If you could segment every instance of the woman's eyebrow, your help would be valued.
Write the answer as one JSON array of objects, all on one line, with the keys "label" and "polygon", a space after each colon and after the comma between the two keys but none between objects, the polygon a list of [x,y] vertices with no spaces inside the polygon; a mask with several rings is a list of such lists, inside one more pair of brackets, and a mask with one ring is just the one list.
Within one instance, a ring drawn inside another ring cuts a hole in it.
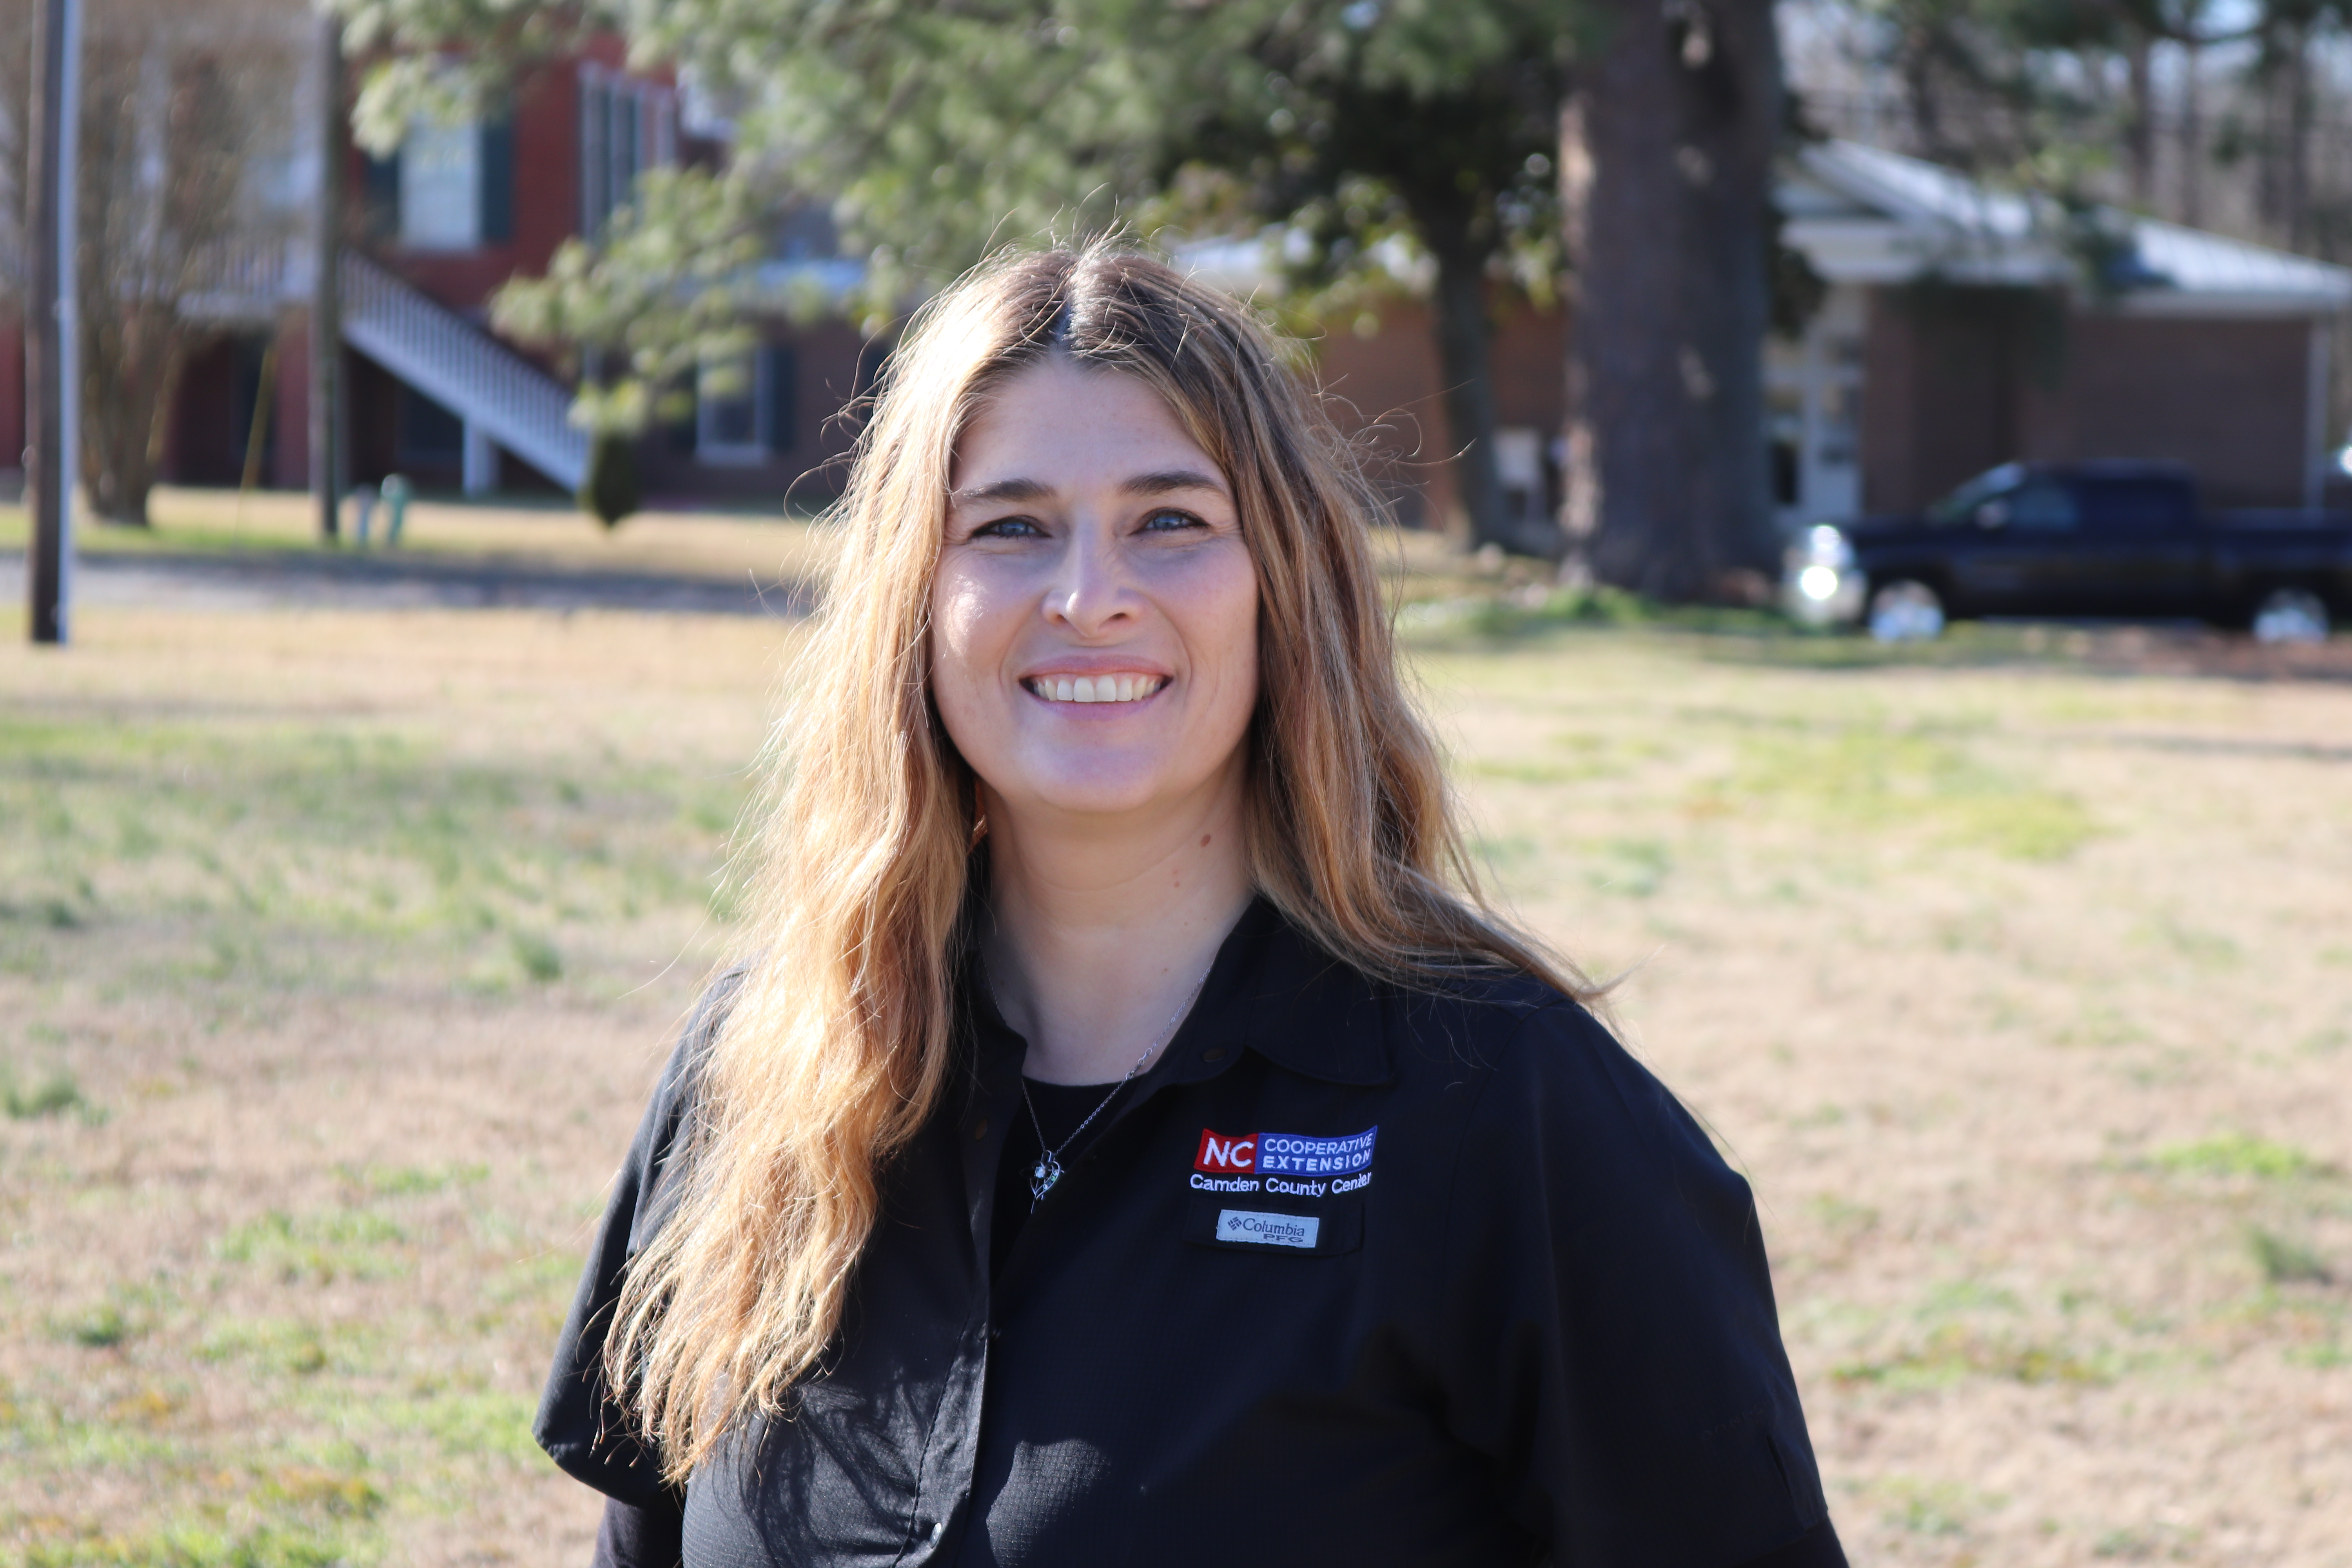
[{"label": "woman's eyebrow", "polygon": [[1023,478],[1010,478],[949,492],[948,500],[950,507],[988,504],[1010,501],[1028,501],[1050,499],[1055,492],[1051,487],[1036,479]]},{"label": "woman's eyebrow", "polygon": [[1120,487],[1123,493],[1137,496],[1150,496],[1191,489],[1203,489],[1223,494],[1225,489],[1224,482],[1213,475],[1192,469],[1170,469],[1137,474],[1127,479]]}]

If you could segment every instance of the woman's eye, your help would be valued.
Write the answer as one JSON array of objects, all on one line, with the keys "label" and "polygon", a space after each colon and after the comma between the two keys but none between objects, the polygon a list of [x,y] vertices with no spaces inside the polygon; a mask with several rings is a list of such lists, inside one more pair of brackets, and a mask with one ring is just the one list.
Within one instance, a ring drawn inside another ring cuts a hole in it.
[{"label": "woman's eye", "polygon": [[1143,530],[1149,532],[1169,532],[1206,526],[1202,520],[1193,514],[1172,509],[1164,509],[1151,513],[1144,520]]},{"label": "woman's eye", "polygon": [[996,520],[974,529],[970,538],[1022,539],[1042,537],[1044,531],[1034,521],[1024,517],[1014,517]]}]

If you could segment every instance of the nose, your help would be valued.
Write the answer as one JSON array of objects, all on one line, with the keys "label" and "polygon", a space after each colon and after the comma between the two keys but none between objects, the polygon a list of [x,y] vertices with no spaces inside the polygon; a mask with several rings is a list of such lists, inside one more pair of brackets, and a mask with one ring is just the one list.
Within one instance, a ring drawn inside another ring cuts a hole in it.
[{"label": "nose", "polygon": [[1080,637],[1094,638],[1114,629],[1134,614],[1125,562],[1108,526],[1090,517],[1072,528],[1045,593],[1043,608],[1048,619],[1064,626]]}]

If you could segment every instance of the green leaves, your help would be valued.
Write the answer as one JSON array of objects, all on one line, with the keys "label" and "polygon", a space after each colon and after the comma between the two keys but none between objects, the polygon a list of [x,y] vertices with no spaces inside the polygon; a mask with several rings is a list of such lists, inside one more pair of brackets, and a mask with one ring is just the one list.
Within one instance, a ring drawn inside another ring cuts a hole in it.
[{"label": "green leaves", "polygon": [[681,384],[700,363],[735,360],[749,351],[754,339],[744,319],[758,289],[751,269],[761,249],[745,180],[698,169],[655,169],[641,175],[633,204],[615,212],[595,241],[568,240],[559,248],[543,278],[511,280],[493,300],[492,322],[501,331],[521,342],[557,349],[583,378],[573,420],[598,434],[638,434],[663,408],[664,396],[682,396]]},{"label": "green leaves", "polygon": [[342,18],[344,53],[352,58],[376,57],[364,75],[353,112],[354,136],[362,148],[377,156],[389,155],[418,118],[446,123],[474,118],[502,94],[516,68],[565,49],[596,24],[602,5],[549,6],[532,0],[320,0],[325,10]]},{"label": "green leaves", "polygon": [[[1431,249],[1511,260],[1507,272],[1541,298],[1559,267],[1549,159],[1581,5],[1548,0],[594,0],[551,12],[514,0],[338,0],[352,52],[393,51],[371,68],[356,117],[371,146],[389,147],[416,116],[475,113],[513,72],[603,27],[620,31],[638,63],[667,62],[732,129],[726,170],[654,171],[603,236],[564,246],[544,279],[511,283],[496,301],[495,324],[523,341],[561,348],[586,378],[575,417],[597,432],[641,431],[692,369],[740,355],[751,311],[845,308],[875,334],[913,301],[1004,243],[1128,232],[1246,233],[1285,225],[1281,272],[1297,300],[1353,311],[1365,290],[1423,288]],[[851,298],[776,298],[751,277],[762,220],[810,200],[825,202],[864,277]]]}]

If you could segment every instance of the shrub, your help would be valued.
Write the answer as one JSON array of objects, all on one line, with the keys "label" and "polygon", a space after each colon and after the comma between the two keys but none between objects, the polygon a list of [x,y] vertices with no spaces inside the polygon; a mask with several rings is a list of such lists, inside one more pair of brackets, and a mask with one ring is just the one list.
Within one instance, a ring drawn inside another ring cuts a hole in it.
[{"label": "shrub", "polygon": [[594,437],[588,471],[577,499],[582,509],[609,530],[641,508],[641,496],[635,443],[630,437],[607,432]]}]

